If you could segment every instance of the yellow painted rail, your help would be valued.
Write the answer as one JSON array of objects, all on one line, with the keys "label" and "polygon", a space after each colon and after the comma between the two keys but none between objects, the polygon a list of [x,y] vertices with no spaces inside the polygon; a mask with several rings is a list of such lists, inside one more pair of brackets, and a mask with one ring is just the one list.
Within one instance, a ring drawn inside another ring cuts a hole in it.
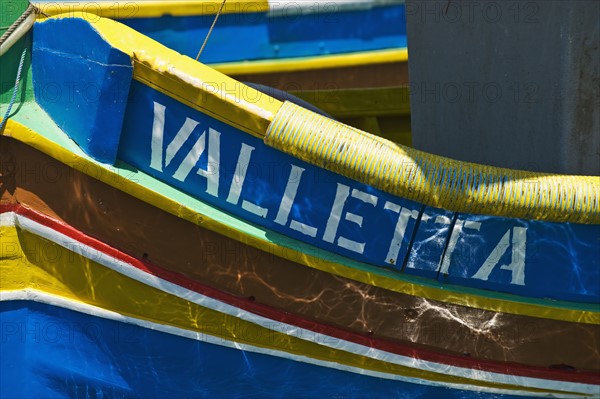
[{"label": "yellow painted rail", "polygon": [[278,111],[264,138],[266,144],[320,167],[370,185],[388,193],[439,208],[461,212],[561,222],[590,223],[600,223],[600,177],[556,175],[500,168],[454,160],[409,148],[334,121],[287,101]]}]

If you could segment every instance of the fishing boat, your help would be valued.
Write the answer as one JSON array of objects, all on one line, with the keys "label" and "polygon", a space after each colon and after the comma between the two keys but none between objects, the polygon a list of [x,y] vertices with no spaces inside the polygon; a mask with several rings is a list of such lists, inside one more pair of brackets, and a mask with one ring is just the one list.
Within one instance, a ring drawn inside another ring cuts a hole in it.
[{"label": "fishing boat", "polygon": [[286,93],[308,102],[335,119],[402,144],[411,145],[405,4],[404,0],[278,1],[219,0],[215,1],[170,1],[167,7],[162,1],[71,2],[39,1],[34,3],[45,16],[84,12],[116,20],[184,55],[197,59],[215,69],[281,100],[286,99]]},{"label": "fishing boat", "polygon": [[0,312],[2,327],[0,389],[4,397],[307,397],[513,398],[518,397],[600,398],[600,271],[597,254],[600,225],[600,178],[526,172],[451,160],[394,143],[286,101],[280,101],[169,48],[119,22],[92,14],[73,13],[51,17],[38,16],[30,39],[18,42],[0,58],[18,82],[2,95],[0,142],[1,203]]}]

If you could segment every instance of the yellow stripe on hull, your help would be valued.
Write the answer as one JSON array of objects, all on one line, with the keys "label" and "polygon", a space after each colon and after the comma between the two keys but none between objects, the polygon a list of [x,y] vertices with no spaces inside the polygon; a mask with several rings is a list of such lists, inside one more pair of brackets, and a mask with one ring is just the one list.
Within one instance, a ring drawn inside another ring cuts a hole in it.
[{"label": "yellow stripe on hull", "polygon": [[210,64],[211,67],[227,75],[254,74],[279,73],[323,69],[350,67],[408,61],[408,50],[405,48],[393,49],[365,51],[353,53],[280,59],[228,63]]}]

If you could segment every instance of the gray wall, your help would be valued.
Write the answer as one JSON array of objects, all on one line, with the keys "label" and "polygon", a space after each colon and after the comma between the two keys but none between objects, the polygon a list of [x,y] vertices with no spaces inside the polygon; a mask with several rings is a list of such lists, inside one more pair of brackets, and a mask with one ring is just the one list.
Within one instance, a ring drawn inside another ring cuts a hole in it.
[{"label": "gray wall", "polygon": [[600,175],[600,1],[543,0],[539,1],[511,0],[428,0],[424,1],[406,0],[413,142],[416,148],[457,159],[505,167],[560,173]]}]

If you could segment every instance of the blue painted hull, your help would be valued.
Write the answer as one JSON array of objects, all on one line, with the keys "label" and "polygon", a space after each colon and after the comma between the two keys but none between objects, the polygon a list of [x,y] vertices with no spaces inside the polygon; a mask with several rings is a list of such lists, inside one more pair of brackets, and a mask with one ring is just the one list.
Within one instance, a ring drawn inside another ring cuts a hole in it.
[{"label": "blue painted hull", "polygon": [[0,371],[0,397],[70,398],[78,397],[203,398],[354,398],[509,399],[514,396],[497,395],[446,389],[375,378],[216,345],[180,337],[40,303],[21,301],[0,301],[0,317],[2,328],[2,340],[0,345],[3,361]]}]

